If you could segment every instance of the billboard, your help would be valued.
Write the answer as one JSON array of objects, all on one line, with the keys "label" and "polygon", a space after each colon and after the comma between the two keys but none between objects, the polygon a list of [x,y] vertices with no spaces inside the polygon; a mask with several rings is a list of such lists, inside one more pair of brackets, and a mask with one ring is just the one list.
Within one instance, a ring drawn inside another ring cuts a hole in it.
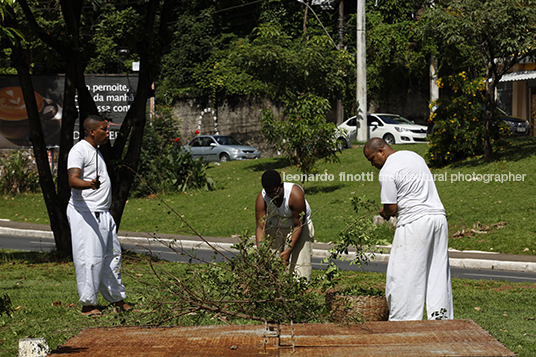
[{"label": "billboard", "polygon": [[[125,115],[134,99],[138,79],[137,75],[85,75],[86,84],[97,106],[99,113],[110,122],[110,138],[113,142]],[[0,148],[16,148],[32,146],[29,140],[29,124],[24,101],[17,76],[0,76]],[[55,147],[59,145],[63,105],[63,97],[65,76],[61,75],[52,75],[48,76],[33,76],[32,80],[47,147]],[[81,138],[78,121],[75,125],[74,137],[76,141]]]}]

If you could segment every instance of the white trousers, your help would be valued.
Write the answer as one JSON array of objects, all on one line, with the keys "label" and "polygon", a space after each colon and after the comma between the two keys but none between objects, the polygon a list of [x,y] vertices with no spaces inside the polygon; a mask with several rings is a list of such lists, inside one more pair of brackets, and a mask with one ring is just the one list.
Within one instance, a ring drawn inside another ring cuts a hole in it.
[{"label": "white trousers", "polygon": [[115,222],[109,211],[99,212],[97,217],[96,212],[88,212],[78,211],[69,205],[67,209],[67,216],[70,223],[74,264],[76,273],[77,285],[79,296],[79,302],[84,306],[96,305],[99,291],[108,302],[116,302],[126,298],[125,289],[121,281],[121,248],[117,235]]},{"label": "white trousers", "polygon": [[396,228],[387,270],[386,295],[389,307],[389,321],[416,320],[422,320],[425,301],[428,319],[454,319],[450,270],[448,252],[448,227],[446,217],[442,215],[429,215],[420,218],[408,224]]},{"label": "white trousers", "polygon": [[[304,277],[309,281],[311,280],[312,272],[312,257],[314,238],[314,227],[312,221],[310,220],[303,226],[301,236],[294,246],[290,256],[289,267],[289,271],[296,274],[299,277]],[[287,238],[292,231],[292,228],[285,228],[271,227],[266,230],[267,239],[273,239],[272,244],[272,248],[280,252],[281,252],[286,245]]]}]

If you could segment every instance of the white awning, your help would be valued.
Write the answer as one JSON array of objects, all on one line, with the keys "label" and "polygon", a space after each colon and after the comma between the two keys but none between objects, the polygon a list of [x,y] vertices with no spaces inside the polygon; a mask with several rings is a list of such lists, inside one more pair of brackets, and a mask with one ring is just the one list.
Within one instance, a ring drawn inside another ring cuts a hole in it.
[{"label": "white awning", "polygon": [[531,70],[528,70],[524,71],[519,71],[508,73],[507,73],[501,78],[500,82],[519,81],[525,81],[527,80],[536,79],[536,72],[535,70],[529,71]]}]

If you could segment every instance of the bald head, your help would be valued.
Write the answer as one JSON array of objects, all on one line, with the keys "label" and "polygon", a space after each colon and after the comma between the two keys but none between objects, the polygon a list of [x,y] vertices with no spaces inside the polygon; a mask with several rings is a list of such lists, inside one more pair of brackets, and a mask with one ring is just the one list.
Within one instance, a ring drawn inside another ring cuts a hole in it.
[{"label": "bald head", "polygon": [[376,152],[377,152],[379,148],[383,149],[387,147],[391,147],[382,139],[380,138],[372,138],[365,144],[364,148],[364,153],[366,152],[365,151]]},{"label": "bald head", "polygon": [[94,130],[98,128],[100,124],[105,121],[101,116],[97,115],[90,115],[84,120],[83,125],[86,137],[88,135],[89,135],[90,130],[93,129]]},{"label": "bald head", "polygon": [[83,126],[85,131],[85,135],[84,139],[96,148],[99,145],[103,145],[109,141],[109,133],[108,122],[101,117],[97,115],[90,115],[83,121]]},{"label": "bald head", "polygon": [[375,168],[381,169],[385,163],[388,157],[395,152],[390,145],[387,144],[383,139],[379,138],[372,138],[365,144],[364,149],[364,155],[371,163]]}]

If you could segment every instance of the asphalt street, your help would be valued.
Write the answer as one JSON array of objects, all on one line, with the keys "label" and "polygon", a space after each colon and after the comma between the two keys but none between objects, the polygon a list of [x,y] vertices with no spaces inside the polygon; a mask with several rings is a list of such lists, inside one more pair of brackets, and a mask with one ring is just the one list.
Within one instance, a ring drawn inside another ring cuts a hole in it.
[{"label": "asphalt street", "polygon": [[[185,262],[195,255],[193,262],[199,262],[223,259],[223,255],[230,257],[237,252],[231,248],[238,239],[230,237],[210,237],[202,238],[194,236],[171,235],[163,234],[156,237],[147,234],[119,231],[119,238],[123,249],[155,255],[162,259],[180,262]],[[536,256],[503,254],[485,252],[467,251],[462,252],[453,250],[449,252],[452,277],[457,278],[493,280],[506,280],[514,282],[536,282]],[[0,248],[28,251],[50,251],[56,248],[52,233],[49,226],[0,220]],[[333,261],[339,268],[347,270],[385,272],[389,256],[389,247],[381,247],[381,253],[376,254],[371,263],[360,267],[350,263],[354,256],[351,252],[347,257],[348,261],[342,260]],[[313,269],[324,269],[328,266],[323,260],[328,257],[329,244],[321,243],[315,243],[313,253]],[[214,249],[218,250],[222,254],[214,254]]]}]

